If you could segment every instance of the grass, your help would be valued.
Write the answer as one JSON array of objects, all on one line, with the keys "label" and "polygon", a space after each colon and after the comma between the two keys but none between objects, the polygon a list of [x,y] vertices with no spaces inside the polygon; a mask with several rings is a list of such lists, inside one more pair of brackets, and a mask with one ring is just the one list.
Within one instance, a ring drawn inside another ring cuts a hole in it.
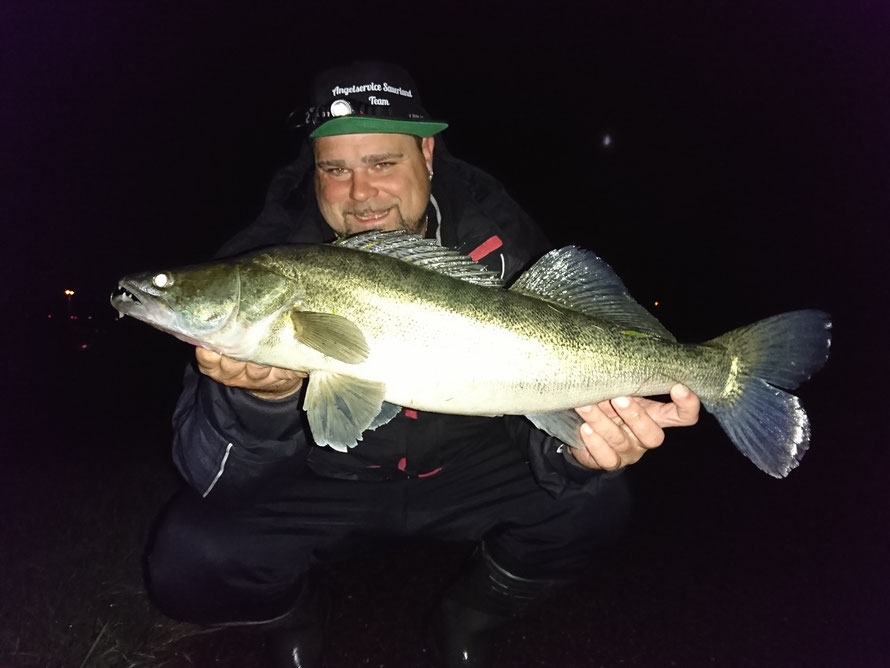
[{"label": "grass", "polygon": [[[20,373],[16,393],[6,401],[2,498],[6,510],[0,522],[0,560],[4,575],[0,589],[0,666],[130,666],[183,665],[187,654],[175,649],[192,631],[161,617],[148,602],[142,581],[141,558],[157,511],[179,483],[164,451],[170,428],[153,413],[168,411],[176,389],[157,385],[158,378],[141,385],[129,374],[148,374],[149,362],[112,344],[107,331],[43,327],[29,333],[36,336],[20,343],[19,358],[10,362]],[[86,341],[89,349],[78,349]]]}]

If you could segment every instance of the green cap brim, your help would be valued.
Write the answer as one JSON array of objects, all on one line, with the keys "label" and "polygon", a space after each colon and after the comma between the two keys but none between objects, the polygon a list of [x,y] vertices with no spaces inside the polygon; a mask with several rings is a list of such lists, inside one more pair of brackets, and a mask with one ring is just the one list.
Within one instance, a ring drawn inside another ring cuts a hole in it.
[{"label": "green cap brim", "polygon": [[447,128],[448,124],[443,122],[429,121],[413,121],[373,117],[351,116],[344,116],[329,120],[318,127],[310,134],[310,138],[349,134],[380,133],[393,133],[413,135],[421,137],[429,137]]}]

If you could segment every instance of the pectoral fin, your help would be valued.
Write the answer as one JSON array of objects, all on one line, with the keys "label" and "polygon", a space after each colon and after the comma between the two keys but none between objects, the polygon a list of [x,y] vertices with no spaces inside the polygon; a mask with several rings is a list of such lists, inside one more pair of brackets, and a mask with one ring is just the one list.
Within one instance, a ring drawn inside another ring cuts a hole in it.
[{"label": "pectoral fin", "polygon": [[529,414],[525,415],[535,426],[549,434],[568,446],[575,448],[585,448],[580,433],[580,427],[583,421],[579,414],[574,409],[549,413]]},{"label": "pectoral fin", "polygon": [[316,371],[310,375],[303,406],[306,412],[313,438],[318,445],[327,445],[344,452],[355,445],[362,435],[382,412],[384,405],[385,386],[381,383],[368,381],[330,372]]},{"label": "pectoral fin", "polygon": [[366,360],[371,351],[362,332],[354,323],[344,317],[333,314],[302,311],[295,309],[290,312],[296,336],[298,341],[328,356],[347,363],[356,364]]}]

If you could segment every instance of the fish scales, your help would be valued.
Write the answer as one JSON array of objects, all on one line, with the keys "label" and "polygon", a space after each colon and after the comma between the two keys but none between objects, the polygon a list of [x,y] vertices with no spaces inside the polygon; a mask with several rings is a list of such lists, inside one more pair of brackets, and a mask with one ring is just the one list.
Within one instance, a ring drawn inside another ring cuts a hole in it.
[{"label": "fish scales", "polygon": [[[370,267],[363,252],[319,246],[272,260],[269,265],[303,287],[302,309],[340,315],[358,324],[373,350],[367,362],[346,367],[322,359],[319,364],[372,380],[387,380],[387,400],[415,409],[468,414],[521,414],[543,410],[561,410],[625,394],[663,394],[683,376],[693,376],[711,396],[724,387],[730,361],[724,359],[725,374],[714,371],[716,359],[726,358],[726,352],[626,334],[614,326],[587,315],[520,294],[471,284],[381,255]],[[282,318],[283,344],[255,355],[263,363],[311,372],[318,370],[294,347],[289,318]],[[467,391],[467,381],[471,379],[474,389]]]},{"label": "fish scales", "polygon": [[678,381],[696,392],[739,449],[770,475],[783,476],[796,465],[809,443],[809,421],[797,398],[788,393],[822,366],[828,357],[830,321],[826,314],[813,310],[791,312],[745,326],[703,344],[680,343],[628,294],[609,266],[592,254],[572,246],[549,253],[507,290],[482,267],[429,241],[399,233],[372,232],[331,245],[277,247],[243,257],[180,269],[124,277],[111,301],[117,308],[189,342],[238,359],[308,372],[304,405],[315,441],[341,450],[355,446],[364,430],[384,423],[396,413],[391,404],[427,411],[474,415],[524,414],[543,430],[574,447],[584,447],[577,430],[581,419],[570,409],[616,396],[665,394]]}]

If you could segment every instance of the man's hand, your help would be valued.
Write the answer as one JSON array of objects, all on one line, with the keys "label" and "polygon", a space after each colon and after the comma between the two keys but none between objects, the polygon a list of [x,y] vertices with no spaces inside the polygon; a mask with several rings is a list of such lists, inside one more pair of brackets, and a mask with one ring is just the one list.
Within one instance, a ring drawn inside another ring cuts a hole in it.
[{"label": "man's hand", "polygon": [[267,400],[283,399],[296,393],[302,385],[303,379],[309,376],[305,373],[236,360],[205,349],[198,347],[196,353],[199,371],[214,380],[228,386],[246,389],[259,398]]},{"label": "man's hand", "polygon": [[661,445],[665,437],[664,427],[691,426],[697,422],[700,410],[700,400],[684,386],[677,384],[670,391],[672,402],[665,403],[643,398],[621,397],[576,409],[584,421],[581,428],[581,437],[587,449],[569,448],[570,452],[581,465],[592,469],[615,470],[636,462],[649,450]]}]

